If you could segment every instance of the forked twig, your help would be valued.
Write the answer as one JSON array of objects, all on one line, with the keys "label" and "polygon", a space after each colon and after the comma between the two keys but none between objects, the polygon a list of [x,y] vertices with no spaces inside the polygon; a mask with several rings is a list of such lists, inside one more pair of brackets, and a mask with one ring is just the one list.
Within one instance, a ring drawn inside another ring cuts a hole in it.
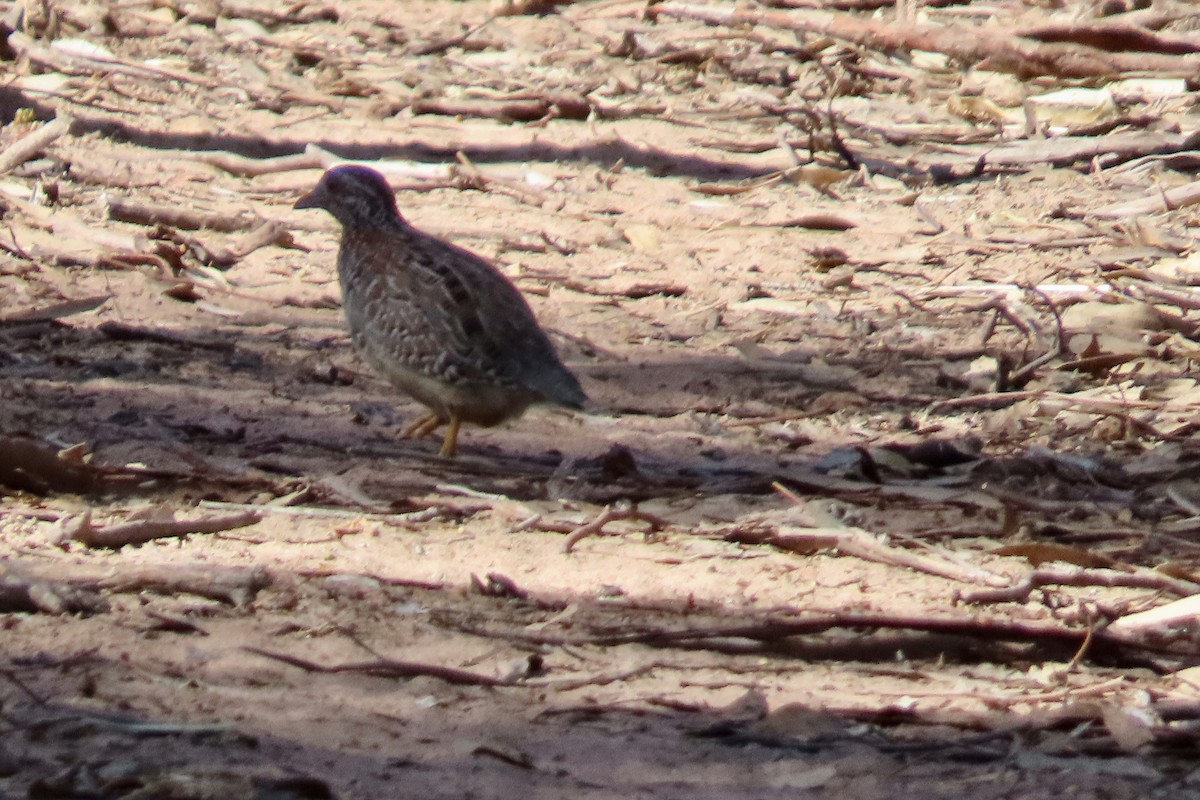
[{"label": "forked twig", "polygon": [[563,553],[570,553],[578,542],[589,536],[603,533],[604,526],[611,522],[625,520],[634,520],[647,522],[649,526],[647,534],[655,533],[668,526],[669,522],[661,517],[638,510],[635,504],[624,502],[606,506],[600,514],[590,521],[572,530],[563,543]]}]

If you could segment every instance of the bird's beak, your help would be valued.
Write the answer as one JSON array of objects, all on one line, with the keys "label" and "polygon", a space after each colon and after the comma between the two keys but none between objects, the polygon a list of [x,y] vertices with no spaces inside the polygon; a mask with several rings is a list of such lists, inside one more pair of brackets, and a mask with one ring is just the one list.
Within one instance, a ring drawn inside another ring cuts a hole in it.
[{"label": "bird's beak", "polygon": [[294,205],[294,209],[324,208],[324,194],[319,187],[301,197]]}]

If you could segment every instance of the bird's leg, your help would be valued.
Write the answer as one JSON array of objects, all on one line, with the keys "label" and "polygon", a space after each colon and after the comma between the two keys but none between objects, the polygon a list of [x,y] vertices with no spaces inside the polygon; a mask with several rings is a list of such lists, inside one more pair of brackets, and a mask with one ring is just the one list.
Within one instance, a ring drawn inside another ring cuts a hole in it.
[{"label": "bird's leg", "polygon": [[456,449],[457,439],[461,422],[461,417],[456,413],[452,413],[445,433],[442,446],[439,452],[440,457],[453,458],[456,454]]},{"label": "bird's leg", "polygon": [[433,431],[440,425],[442,421],[438,415],[434,413],[430,413],[420,418],[403,431],[402,438],[420,438]]}]

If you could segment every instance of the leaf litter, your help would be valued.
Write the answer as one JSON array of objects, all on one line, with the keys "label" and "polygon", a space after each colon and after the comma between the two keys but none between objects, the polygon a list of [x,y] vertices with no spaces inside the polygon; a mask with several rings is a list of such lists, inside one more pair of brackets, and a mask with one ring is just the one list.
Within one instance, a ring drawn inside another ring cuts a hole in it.
[{"label": "leaf litter", "polygon": [[[969,3],[913,9],[623,2],[387,4],[373,0],[288,5],[232,1],[213,4],[20,3],[5,16],[4,128],[0,130],[0,394],[0,520],[6,641],[0,787],[40,797],[528,796],[729,796],[946,797],[1000,790],[1007,796],[1180,797],[1196,792],[1196,659],[1197,524],[1194,223],[1197,37],[1188,3],[1079,10]],[[584,417],[537,413],[502,429],[475,432],[455,462],[394,434],[414,410],[353,356],[338,311],[333,225],[289,210],[325,168],[347,159],[380,166],[411,221],[493,258],[527,295],[595,401]]]}]

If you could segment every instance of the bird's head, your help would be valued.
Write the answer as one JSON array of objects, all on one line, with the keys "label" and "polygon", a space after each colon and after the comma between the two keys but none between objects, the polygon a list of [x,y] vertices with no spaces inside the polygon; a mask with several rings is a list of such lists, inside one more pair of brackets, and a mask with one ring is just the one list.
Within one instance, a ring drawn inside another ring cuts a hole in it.
[{"label": "bird's head", "polygon": [[326,171],[315,188],[295,202],[294,209],[321,208],[327,210],[343,225],[379,223],[399,217],[394,194],[386,180],[379,172],[364,166],[350,164],[337,166]]}]

